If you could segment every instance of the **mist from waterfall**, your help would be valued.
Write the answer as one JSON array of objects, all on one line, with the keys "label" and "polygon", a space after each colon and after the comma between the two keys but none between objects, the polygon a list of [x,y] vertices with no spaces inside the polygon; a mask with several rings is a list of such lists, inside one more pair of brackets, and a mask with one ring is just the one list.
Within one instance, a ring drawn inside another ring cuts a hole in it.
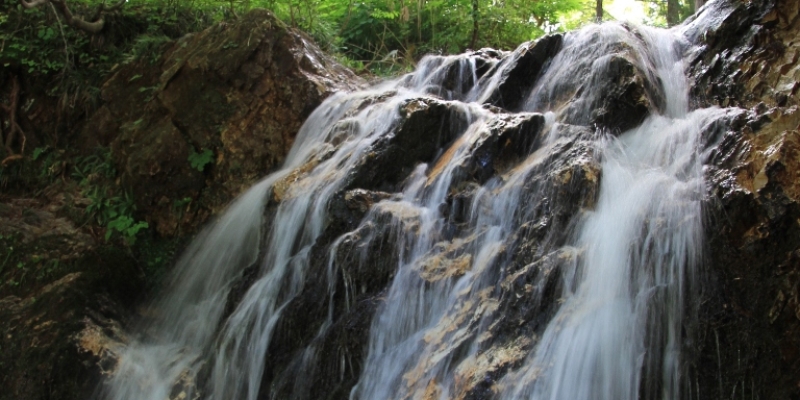
[{"label": "mist from waterfall", "polygon": [[[698,138],[701,129],[724,111],[714,109],[690,111],[683,56],[689,45],[679,32],[607,23],[567,34],[560,52],[550,60],[515,114],[482,106],[498,88],[510,55],[499,58],[469,55],[423,58],[415,72],[364,91],[330,96],[305,122],[283,167],[248,190],[194,240],[132,342],[119,350],[117,372],[105,383],[101,397],[109,399],[172,399],[179,393],[187,399],[269,399],[263,380],[268,349],[286,305],[303,292],[313,247],[328,226],[330,201],[353,183],[352,171],[369,163],[375,146],[395,134],[402,119],[401,107],[418,98],[440,98],[458,117],[446,129],[458,132],[456,140],[446,141],[433,162],[419,164],[397,186],[397,191],[371,205],[359,227],[386,225],[394,232],[397,265],[370,326],[363,367],[349,399],[461,398],[478,377],[471,372],[506,356],[516,361],[500,365],[484,397],[506,399],[672,399],[681,397],[685,363],[681,355],[683,328],[703,249],[701,200],[704,190]],[[600,96],[591,71],[606,69],[610,53],[622,49],[644,70],[654,95],[649,117],[626,133],[574,128],[573,121],[591,113]],[[519,162],[476,184],[463,171],[468,162],[482,164],[475,151],[498,124],[518,120],[541,125],[538,136],[527,141]],[[534,277],[525,282],[526,304],[540,313],[530,335],[514,339],[493,337],[491,327],[501,323],[504,310],[496,297],[508,295],[507,282],[524,272]],[[558,184],[565,178],[548,169],[548,161],[578,144],[588,151],[582,173],[600,183],[594,201],[567,198]],[[336,249],[356,237],[348,232],[334,241],[327,262],[328,297],[333,298],[342,267],[335,260]],[[313,377],[292,376],[291,398],[305,398]],[[453,192],[467,185],[473,190],[462,211],[447,206]],[[554,202],[579,202],[572,216],[553,216]],[[323,356],[310,344],[294,362],[311,364]],[[334,322],[333,300],[318,331],[321,338]],[[355,254],[353,262],[368,268],[367,254]],[[252,277],[240,296],[235,290],[246,274]],[[344,283],[348,300],[360,289]],[[505,267],[531,259],[512,272]]]}]

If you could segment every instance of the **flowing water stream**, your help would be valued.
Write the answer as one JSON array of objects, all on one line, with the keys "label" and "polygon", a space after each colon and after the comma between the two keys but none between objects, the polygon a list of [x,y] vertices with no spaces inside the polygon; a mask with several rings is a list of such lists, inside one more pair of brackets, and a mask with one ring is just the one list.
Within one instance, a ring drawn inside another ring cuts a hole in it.
[{"label": "flowing water stream", "polygon": [[[514,117],[541,123],[541,133],[522,150],[519,162],[482,181],[468,181],[463,166],[477,157],[475,150],[498,123],[497,111],[480,105],[491,97],[511,63],[477,55],[425,58],[414,73],[361,92],[335,95],[324,102],[306,121],[282,169],[255,185],[199,236],[182,257],[167,288],[152,307],[155,315],[141,327],[136,340],[120,351],[117,371],[104,386],[103,398],[148,400],[173,398],[246,399],[269,398],[262,382],[268,349],[283,311],[304,290],[313,246],[325,231],[332,199],[354,181],[352,171],[368,163],[376,146],[396,134],[409,100],[439,97],[458,118],[442,129],[457,132],[455,141],[442,140],[437,159],[416,165],[393,194],[372,205],[359,227],[387,225],[394,234],[397,264],[371,323],[360,375],[349,393],[351,399],[461,398],[476,387],[473,369],[495,371],[483,398],[522,399],[672,399],[682,397],[682,329],[702,252],[702,211],[703,179],[697,140],[701,128],[724,112],[716,109],[690,111],[682,55],[689,46],[679,32],[604,23],[565,35],[561,51],[548,62]],[[593,72],[608,67],[612,54],[623,54],[641,68],[655,92],[648,118],[626,133],[572,128],[570,124],[588,119],[601,94]],[[496,327],[504,323],[509,265],[518,264],[523,251],[532,262],[522,264],[522,271],[538,270],[527,283],[525,305],[540,312],[524,337],[498,338]],[[585,175],[601,183],[593,201],[567,197],[551,169],[559,153],[581,147]],[[334,262],[336,251],[356,234],[345,233],[332,244],[328,264],[329,298],[333,297],[342,266]],[[226,310],[227,301],[246,270],[255,275],[240,299]],[[472,188],[462,212],[442,206],[467,184]],[[290,398],[305,398],[312,382],[297,376]],[[575,212],[559,221],[552,215],[560,202],[576,202]],[[323,356],[311,345],[299,354],[299,363],[316,363]],[[328,302],[327,320],[320,325],[318,337],[323,337],[336,319],[333,301]],[[360,291],[344,279],[348,300]],[[508,353],[513,362],[490,364]],[[367,253],[352,262],[369,265]],[[531,240],[529,230],[544,233]]]}]

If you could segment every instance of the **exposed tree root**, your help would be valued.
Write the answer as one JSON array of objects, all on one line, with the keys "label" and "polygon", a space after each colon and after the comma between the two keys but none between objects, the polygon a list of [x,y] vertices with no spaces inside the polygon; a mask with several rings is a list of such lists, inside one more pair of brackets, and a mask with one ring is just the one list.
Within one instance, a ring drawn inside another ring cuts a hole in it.
[{"label": "exposed tree root", "polygon": [[[25,149],[27,138],[25,133],[17,121],[17,112],[19,100],[19,96],[20,88],[19,81],[17,76],[13,76],[11,80],[12,84],[8,104],[0,104],[0,107],[6,112],[9,130],[5,136],[0,130],[0,141],[4,147],[8,156],[0,162],[0,165],[5,166],[14,161],[21,159]],[[20,142],[20,149],[19,153],[14,153],[13,146],[15,141]]]}]

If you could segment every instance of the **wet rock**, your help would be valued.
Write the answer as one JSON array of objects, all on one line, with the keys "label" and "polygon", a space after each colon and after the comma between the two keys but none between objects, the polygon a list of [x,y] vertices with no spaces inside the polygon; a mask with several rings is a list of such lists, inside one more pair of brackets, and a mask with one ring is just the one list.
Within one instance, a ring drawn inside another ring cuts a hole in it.
[{"label": "wet rock", "polygon": [[336,248],[333,262],[341,271],[344,285],[352,298],[357,299],[359,295],[369,293],[374,294],[383,290],[390,281],[400,260],[398,244],[404,242],[402,238],[417,235],[420,228],[419,224],[420,210],[402,201],[386,201],[374,205],[369,215],[357,229],[342,236],[342,240]]},{"label": "wet rock", "polygon": [[[83,208],[90,204],[73,185],[56,182],[43,190],[39,198],[7,198],[0,195],[0,336],[0,399],[85,399],[90,397],[102,375],[115,365],[112,348],[124,338],[120,326],[126,322],[132,306],[144,289],[144,274],[126,250],[104,242],[104,232],[95,226],[84,222]],[[74,220],[75,214],[81,216],[79,223]]]},{"label": "wet rock", "polygon": [[432,162],[440,148],[453,140],[467,127],[468,115],[463,105],[453,102],[447,102],[430,98],[420,98],[405,101],[399,105],[400,120],[393,134],[384,136],[374,142],[371,149],[351,173],[350,188],[378,189],[391,188],[405,179],[417,164]]},{"label": "wet rock", "polygon": [[436,88],[436,92],[432,93],[449,100],[462,98],[473,89],[480,79],[500,61],[502,53],[493,49],[483,49],[459,56],[454,60],[442,60],[444,61],[451,61],[441,67],[445,70],[441,72],[444,76],[441,87]]},{"label": "wet rock", "polygon": [[704,161],[707,186],[706,210],[710,220],[706,227],[709,253],[697,326],[691,328],[697,341],[687,347],[694,356],[692,376],[699,386],[692,395],[707,398],[729,396],[733,393],[764,398],[794,398],[800,395],[798,376],[800,369],[800,322],[797,317],[794,287],[798,286],[797,244],[800,240],[797,176],[797,157],[800,120],[796,100],[798,63],[796,38],[800,29],[800,13],[796,2],[779,1],[745,2],[722,1],[711,3],[684,28],[687,35],[696,46],[692,51],[690,71],[694,79],[692,94],[697,105],[737,106],[742,108],[731,112],[705,129],[704,138],[707,148]]},{"label": "wet rock", "polygon": [[[498,301],[491,296],[493,289],[487,288],[479,292],[477,296],[469,296],[468,291],[462,291],[458,295],[453,309],[442,317],[439,324],[426,331],[423,339],[426,357],[421,357],[414,362],[408,371],[403,377],[403,394],[397,398],[405,399],[434,398],[448,388],[444,387],[438,383],[429,379],[429,371],[433,370],[439,360],[456,355],[461,352],[465,351],[465,347],[475,335],[485,318],[491,317],[497,313],[499,305]],[[462,394],[471,392],[466,386],[471,381],[459,382],[454,385],[456,390]],[[508,366],[510,360],[498,360],[500,365],[490,365],[498,370]],[[464,375],[468,375],[469,365],[460,364]],[[489,339],[491,335],[482,333],[481,338]]]},{"label": "wet rock", "polygon": [[[519,329],[532,334],[541,329],[546,317],[533,318],[536,322],[520,328],[520,320],[553,307],[557,280],[553,260],[561,260],[538,246],[550,234],[550,245],[560,245],[570,233],[568,222],[585,208],[593,207],[599,180],[599,164],[592,145],[594,132],[588,127],[561,125],[553,133],[558,139],[543,145],[540,135],[545,120],[541,114],[499,115],[490,119],[467,152],[463,169],[475,168],[479,159],[491,160],[491,166],[482,173],[465,174],[462,182],[453,185],[443,213],[453,220],[440,232],[427,232],[440,242],[427,254],[416,260],[413,267],[419,279],[431,285],[444,284],[469,272],[473,274],[489,273],[497,268],[507,269],[508,278],[499,291],[487,290],[480,302],[468,301],[450,316],[453,322],[442,326],[457,327],[454,333],[446,329],[428,334],[430,351],[445,354],[474,335],[481,319],[502,309],[511,310],[494,325],[488,335],[501,338],[506,345],[486,340],[487,355],[459,367],[469,383],[459,387],[459,391],[473,396],[491,390],[480,376],[489,375],[500,376],[522,360],[534,342],[517,343]],[[314,246],[311,265],[301,294],[287,305],[279,320],[268,353],[269,363],[263,375],[262,394],[267,397],[306,398],[340,398],[347,395],[360,374],[372,319],[401,262],[400,255],[412,251],[406,247],[420,232],[421,213],[428,212],[390,193],[353,188],[334,196],[329,205],[330,222],[326,231]],[[516,168],[530,169],[521,187],[534,192],[541,187],[554,187],[549,200],[520,206],[521,218],[534,218],[536,223],[527,224],[514,235],[519,239],[492,262],[481,261],[480,267],[468,252],[482,233],[466,237],[459,227],[466,219],[480,182],[503,178],[500,174]],[[392,181],[405,178],[406,172],[427,158],[443,141],[414,143],[402,135],[443,135],[439,129],[445,123],[451,103],[425,99],[405,102],[401,106],[405,116],[394,129],[395,134],[375,148],[386,153],[370,156],[370,175],[360,171],[354,184],[375,181],[386,175]],[[407,392],[413,397],[430,388],[423,384],[426,365],[421,359],[418,376],[409,375],[407,384],[417,389]],[[525,293],[535,290],[529,282],[541,282],[539,296],[550,300],[545,305],[533,306]],[[436,163],[447,163],[449,151],[445,151]],[[435,179],[437,166],[428,170],[428,180]],[[515,260],[505,268],[499,260]],[[389,153],[403,148],[402,156]],[[414,119],[432,119],[423,123]]]},{"label": "wet rock", "polygon": [[539,76],[548,63],[561,49],[563,41],[563,35],[556,34],[543,37],[533,42],[526,43],[504,58],[502,62],[495,66],[495,71],[502,71],[500,76],[494,77],[491,70],[483,80],[499,79],[499,83],[486,101],[491,104],[512,111],[518,111],[525,100],[525,96],[536,83]]},{"label": "wet rock", "polygon": [[416,234],[415,214],[390,201],[376,203],[369,212],[377,215],[372,222],[363,223],[356,227],[351,224],[352,216],[337,209],[347,208],[361,219],[363,203],[383,198],[388,194],[357,189],[333,199],[331,224],[312,249],[312,262],[303,289],[303,293],[290,301],[278,322],[268,352],[269,362],[264,373],[262,391],[272,396],[300,399],[320,398],[333,399],[347,397],[360,372],[372,319],[381,301],[381,294],[389,283],[399,260],[395,250],[401,234]]},{"label": "wet rock", "polygon": [[474,238],[467,238],[465,239],[456,239],[451,242],[441,242],[435,245],[428,254],[422,257],[415,266],[421,278],[429,282],[437,282],[442,280],[461,277],[467,272],[471,270],[473,265],[472,255],[465,251]]},{"label": "wet rock", "polygon": [[690,59],[690,72],[694,79],[694,84],[691,90],[695,101],[702,106],[711,104],[723,106],[735,106],[750,108],[761,102],[769,106],[789,106],[797,104],[796,96],[798,88],[797,56],[800,46],[795,39],[797,31],[797,4],[790,1],[771,0],[743,3],[731,1],[721,1],[710,5],[686,24],[686,33],[696,46]]},{"label": "wet rock", "polygon": [[[581,96],[580,100],[572,104],[564,117],[564,121],[575,123],[588,123],[606,129],[618,132],[623,132],[640,124],[653,108],[657,109],[648,93],[648,87],[653,90],[645,75],[635,64],[625,57],[615,55],[606,60],[601,60],[593,78],[597,82],[602,82],[601,86],[592,97]],[[590,121],[583,121],[589,115]],[[587,109],[593,110],[586,114]]]},{"label": "wet rock", "polygon": [[347,207],[348,208],[362,214],[362,215],[369,211],[374,204],[382,200],[390,198],[391,194],[383,192],[378,192],[368,191],[361,189],[355,189],[345,193],[344,197],[344,201]]},{"label": "wet rock", "polygon": [[[455,373],[458,378],[453,398],[464,399],[479,399],[490,398],[496,395],[496,381],[511,369],[519,365],[530,351],[534,343],[532,338],[521,335],[503,343],[496,341],[489,347],[477,354],[471,356],[460,364]],[[487,341],[491,338],[487,337]]]},{"label": "wet rock", "polygon": [[545,122],[544,116],[540,114],[526,113],[519,114],[501,114],[494,116],[481,126],[476,137],[466,150],[466,155],[459,161],[452,160],[455,154],[463,143],[459,141],[453,144],[438,160],[429,173],[429,180],[433,180],[451,163],[458,162],[456,176],[468,177],[478,183],[482,183],[499,173],[507,171],[538,147]]},{"label": "wet rock", "polygon": [[624,24],[617,26],[596,26],[568,35],[565,39],[564,49],[557,55],[562,67],[556,70],[547,70],[541,78],[536,91],[526,101],[526,110],[554,110],[560,121],[574,125],[592,126],[611,133],[618,134],[638,125],[651,113],[663,113],[665,100],[662,85],[655,72],[655,60],[641,59],[636,49],[647,41],[633,28]]},{"label": "wet rock", "polygon": [[[558,307],[558,294],[561,289],[561,268],[578,262],[581,250],[563,246],[571,238],[574,223],[586,209],[593,208],[599,188],[600,178],[599,160],[591,139],[592,131],[585,127],[562,125],[556,132],[562,139],[536,149],[534,153],[519,162],[514,168],[529,168],[522,184],[524,193],[536,193],[541,201],[517,205],[517,219],[524,221],[491,263],[480,268],[471,264],[471,273],[492,276],[494,270],[500,270],[498,286],[485,294],[484,303],[496,309],[493,313],[492,324],[484,330],[478,340],[481,351],[460,362],[454,373],[461,378],[451,390],[461,394],[457,398],[478,398],[493,397],[498,380],[518,367],[535,344]],[[466,261],[459,251],[471,238],[463,238],[436,246],[447,251],[435,252],[421,261],[423,277],[432,281],[459,275],[459,265]],[[477,312],[477,308],[462,310],[467,314]],[[468,324],[457,328],[447,325],[450,330],[464,329]]]},{"label": "wet rock", "polygon": [[[323,99],[335,91],[351,90],[363,82],[325,55],[304,35],[285,26],[266,10],[253,10],[234,24],[221,23],[197,34],[189,35],[165,46],[162,56],[153,65],[144,59],[119,68],[102,88],[103,105],[90,119],[79,140],[87,147],[110,144],[122,176],[121,184],[134,195],[138,207],[162,235],[170,236],[182,231],[192,231],[231,199],[282,162],[304,120]],[[189,199],[193,208],[177,210],[172,202],[176,200]]]},{"label": "wet rock", "polygon": [[[362,367],[362,360],[366,357],[368,334],[374,314],[380,303],[379,296],[366,296],[342,312],[324,332],[311,340],[306,347],[300,347],[300,351],[295,351],[289,359],[275,359],[281,363],[274,370],[275,375],[264,382],[270,382],[269,388],[262,390],[272,396],[299,399],[341,399],[348,398],[350,391],[357,381]],[[273,347],[269,354],[280,354],[272,351],[278,347]],[[264,377],[269,377],[270,367]]]},{"label": "wet rock", "polygon": [[706,230],[710,251],[711,276],[707,278],[705,299],[700,311],[698,354],[696,373],[701,384],[701,395],[716,396],[720,379],[724,387],[736,387],[768,398],[790,398],[798,394],[796,375],[800,358],[794,350],[800,348],[800,322],[787,296],[798,283],[799,264],[794,261],[800,239],[800,230],[796,222],[800,216],[799,200],[794,173],[797,169],[798,119],[796,110],[792,107],[773,114],[765,125],[755,113],[741,114],[722,135],[706,168],[709,187],[708,208],[712,222]]},{"label": "wet rock", "polygon": [[[465,291],[462,305],[444,318],[448,320],[426,334],[425,343],[433,358],[445,356],[475,335],[482,319],[492,314],[497,321],[485,333],[484,354],[458,364],[458,374],[464,378],[456,389],[464,396],[480,396],[491,392],[492,382],[520,363],[535,342],[534,338],[520,343],[520,335],[530,339],[541,331],[556,306],[555,295],[559,281],[556,267],[561,263],[575,262],[570,249],[548,253],[547,248],[560,245],[569,237],[569,222],[586,207],[592,207],[599,182],[599,165],[591,143],[592,130],[585,127],[562,125],[556,133],[564,139],[545,146],[533,145],[528,149],[513,148],[519,155],[509,155],[505,161],[517,168],[524,165],[531,170],[524,182],[525,190],[535,191],[540,186],[555,186],[550,201],[521,205],[520,218],[540,218],[515,232],[516,241],[489,261],[475,259],[468,253],[485,232],[464,236],[457,223],[441,232],[427,232],[440,242],[412,265],[419,279],[433,286],[453,281],[466,274],[491,274],[500,267],[506,277],[498,290],[486,289],[477,301],[471,300]],[[283,319],[295,329],[308,323],[304,322],[313,297],[324,304],[334,304],[331,325],[320,331],[316,322],[305,336],[307,341],[277,341],[271,348],[277,354],[285,354],[288,348],[296,348],[278,370],[284,373],[264,379],[272,383],[270,395],[297,398],[314,398],[312,393],[328,398],[330,393],[347,393],[361,372],[365,342],[368,338],[370,322],[400,262],[399,254],[407,254],[410,250],[396,247],[419,234],[421,210],[409,203],[379,194],[354,189],[345,198],[372,198],[379,196],[386,199],[373,204],[359,227],[344,234],[328,252],[331,258],[326,266],[336,271],[336,288],[330,300],[321,298],[322,287],[311,278],[307,283],[316,287],[291,304]],[[493,141],[486,140],[478,149],[497,148],[498,137],[510,140],[527,124],[538,126],[542,117],[536,113],[511,119],[501,116],[488,125],[495,128]],[[431,390],[443,390],[435,385],[431,387],[425,379],[429,359],[425,358],[404,379],[408,398],[420,398]],[[466,196],[471,203],[474,199],[473,185],[466,184],[452,187],[452,197]],[[301,371],[315,374],[299,380],[295,377]],[[319,270],[313,276],[330,274],[331,269]],[[363,203],[355,203],[351,209],[360,210]],[[285,335],[277,329],[276,339]],[[284,388],[276,391],[275,381]],[[327,390],[314,385],[327,385]]]}]

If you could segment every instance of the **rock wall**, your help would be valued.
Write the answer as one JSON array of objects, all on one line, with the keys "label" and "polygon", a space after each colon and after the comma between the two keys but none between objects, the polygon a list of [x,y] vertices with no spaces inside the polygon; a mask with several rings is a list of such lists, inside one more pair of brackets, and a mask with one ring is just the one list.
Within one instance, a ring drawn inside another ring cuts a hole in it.
[{"label": "rock wall", "polygon": [[[799,4],[794,1],[779,0],[745,3],[731,2],[732,11],[720,20],[716,29],[696,33],[704,47],[694,60],[692,70],[696,83],[692,93],[698,104],[736,105],[748,111],[738,116],[729,129],[718,132],[707,139],[710,151],[705,172],[709,187],[707,202],[708,272],[699,308],[701,319],[692,348],[697,356],[692,379],[699,388],[699,398],[759,398],[788,399],[800,396],[800,273],[800,235],[798,197],[800,122],[797,97],[800,78],[799,49],[800,21]],[[710,8],[706,12],[714,12],[721,8]]]}]

